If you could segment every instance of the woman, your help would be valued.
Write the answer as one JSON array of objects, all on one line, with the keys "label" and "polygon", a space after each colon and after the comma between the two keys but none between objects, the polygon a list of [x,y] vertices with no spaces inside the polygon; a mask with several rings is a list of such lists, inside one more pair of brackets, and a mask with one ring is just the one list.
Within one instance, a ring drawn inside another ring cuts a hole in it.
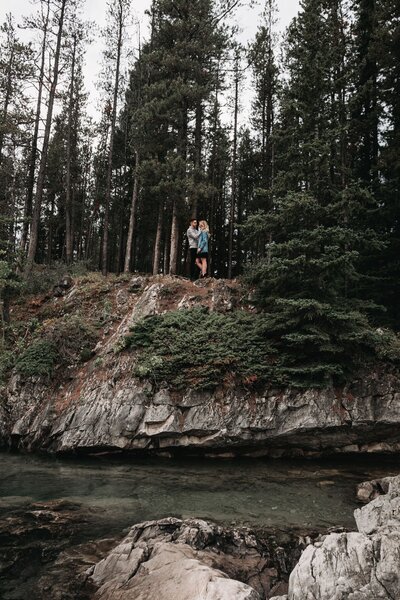
[{"label": "woman", "polygon": [[198,238],[198,245],[196,263],[199,268],[201,272],[200,278],[201,277],[203,278],[207,276],[208,261],[209,239],[209,228],[207,222],[203,219],[199,224],[200,230],[200,234]]}]

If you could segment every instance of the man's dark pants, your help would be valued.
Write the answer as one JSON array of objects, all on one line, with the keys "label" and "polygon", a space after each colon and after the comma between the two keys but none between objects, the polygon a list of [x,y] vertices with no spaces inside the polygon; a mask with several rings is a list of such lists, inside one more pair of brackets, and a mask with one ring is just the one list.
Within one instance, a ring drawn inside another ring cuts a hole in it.
[{"label": "man's dark pants", "polygon": [[193,281],[198,279],[200,270],[196,264],[197,250],[197,248],[189,248],[190,256],[190,279]]}]

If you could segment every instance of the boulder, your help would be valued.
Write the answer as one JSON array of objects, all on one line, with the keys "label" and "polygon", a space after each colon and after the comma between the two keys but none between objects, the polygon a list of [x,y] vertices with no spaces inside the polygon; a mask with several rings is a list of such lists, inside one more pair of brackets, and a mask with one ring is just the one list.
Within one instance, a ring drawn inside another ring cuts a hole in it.
[{"label": "boulder", "polygon": [[286,535],[283,546],[279,545],[276,535],[255,533],[245,528],[235,529],[196,519],[182,520],[172,517],[146,522],[135,525],[124,539],[102,560],[87,571],[88,581],[98,589],[93,598],[97,600],[146,600],[150,599],[179,600],[263,600],[278,590],[286,590],[288,573],[304,545],[301,537]]},{"label": "boulder", "polygon": [[278,600],[345,600],[395,600],[400,598],[400,476],[390,479],[387,495],[381,495],[364,507],[355,511],[355,515],[358,531],[346,533],[333,533],[310,545],[306,548],[290,577],[288,597],[282,596]]},{"label": "boulder", "polygon": [[373,500],[377,497],[388,492],[390,482],[392,481],[392,477],[383,477],[385,478],[376,479],[358,484],[356,491],[357,498],[360,502],[367,503]]}]

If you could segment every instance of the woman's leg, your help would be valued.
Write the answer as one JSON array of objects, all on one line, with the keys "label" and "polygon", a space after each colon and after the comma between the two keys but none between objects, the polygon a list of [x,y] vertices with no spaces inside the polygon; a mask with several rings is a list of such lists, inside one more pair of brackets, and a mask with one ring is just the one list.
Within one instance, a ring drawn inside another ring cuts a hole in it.
[{"label": "woman's leg", "polygon": [[203,277],[206,276],[207,272],[207,260],[206,258],[202,258],[201,260],[202,264],[202,268],[201,266],[202,271],[202,275]]},{"label": "woman's leg", "polygon": [[202,261],[198,256],[196,259],[196,264],[200,271],[201,273],[202,271]]}]

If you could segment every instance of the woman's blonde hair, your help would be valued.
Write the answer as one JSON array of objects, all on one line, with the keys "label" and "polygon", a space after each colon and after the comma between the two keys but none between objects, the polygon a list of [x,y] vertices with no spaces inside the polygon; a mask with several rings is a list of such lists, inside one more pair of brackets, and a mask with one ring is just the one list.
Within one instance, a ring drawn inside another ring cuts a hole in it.
[{"label": "woman's blonde hair", "polygon": [[203,220],[202,219],[199,223],[199,226],[204,226],[204,230],[208,233],[209,233],[209,227],[207,221]]}]

